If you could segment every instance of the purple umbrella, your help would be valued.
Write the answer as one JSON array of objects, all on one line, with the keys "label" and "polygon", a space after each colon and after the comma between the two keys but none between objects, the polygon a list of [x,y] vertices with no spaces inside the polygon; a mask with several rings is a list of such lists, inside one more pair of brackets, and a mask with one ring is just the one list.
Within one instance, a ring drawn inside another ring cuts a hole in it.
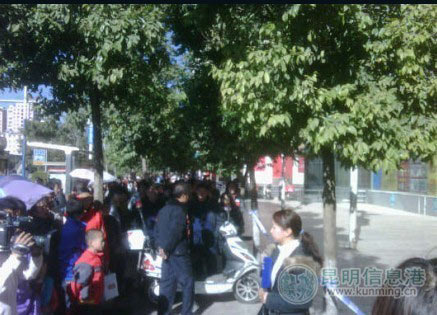
[{"label": "purple umbrella", "polygon": [[9,196],[15,197],[21,200],[25,203],[28,210],[34,205],[42,198],[50,194],[53,191],[41,185],[34,183],[23,177],[18,175],[12,175],[10,176],[0,176],[0,198],[4,197]]}]

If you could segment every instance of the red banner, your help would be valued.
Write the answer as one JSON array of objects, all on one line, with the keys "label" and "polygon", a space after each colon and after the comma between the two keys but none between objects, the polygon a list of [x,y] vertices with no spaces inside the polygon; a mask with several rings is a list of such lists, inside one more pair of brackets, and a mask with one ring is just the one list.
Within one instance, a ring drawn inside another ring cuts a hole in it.
[{"label": "red banner", "polygon": [[299,157],[298,160],[298,172],[300,173],[304,173],[305,167],[305,161],[304,157]]}]

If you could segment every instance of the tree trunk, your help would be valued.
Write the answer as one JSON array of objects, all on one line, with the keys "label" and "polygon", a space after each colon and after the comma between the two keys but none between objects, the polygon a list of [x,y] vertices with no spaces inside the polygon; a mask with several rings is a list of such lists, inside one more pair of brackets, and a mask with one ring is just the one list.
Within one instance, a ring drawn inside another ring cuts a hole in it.
[{"label": "tree trunk", "polygon": [[358,184],[358,169],[359,168],[355,167],[350,169],[350,185],[351,189],[350,194],[350,203],[349,226],[349,245],[351,249],[356,249],[357,241],[357,237],[356,233],[357,229],[357,206]]},{"label": "tree trunk", "polygon": [[249,196],[249,192],[250,188],[248,183],[249,173],[249,167],[246,163],[246,167],[244,177],[244,197],[246,200]]},{"label": "tree trunk", "polygon": [[250,164],[248,165],[252,165],[249,171],[250,181],[250,189],[251,205],[251,209],[254,210],[258,210],[257,190],[256,183],[254,165],[256,164]]},{"label": "tree trunk", "polygon": [[[323,195],[324,231],[324,268],[328,268],[331,269],[336,268],[336,254],[337,250],[336,229],[336,215],[335,172],[334,155],[332,151],[326,148],[322,153],[323,167],[323,180],[324,184]],[[337,309],[331,298],[327,296],[326,299],[326,314],[337,314]]]},{"label": "tree trunk", "polygon": [[142,168],[142,178],[145,178],[145,176],[147,172],[147,163],[146,158],[142,157],[141,156]]},{"label": "tree trunk", "polygon": [[252,218],[252,226],[253,248],[253,253],[255,257],[259,258],[260,236],[260,230],[258,226],[256,221],[255,216],[258,216],[258,208],[257,191],[255,175],[255,167],[256,163],[248,163],[249,170],[250,184],[250,190]]},{"label": "tree trunk", "polygon": [[91,107],[92,121],[94,130],[93,135],[93,152],[95,173],[94,180],[94,200],[98,200],[103,202],[103,170],[104,166],[103,155],[102,140],[101,117],[100,98],[97,90],[95,93],[91,93],[90,97]]},{"label": "tree trunk", "polygon": [[281,189],[280,193],[281,203],[281,210],[284,210],[285,208],[285,186],[286,188],[285,179],[285,166],[286,158],[285,154],[281,154]]}]

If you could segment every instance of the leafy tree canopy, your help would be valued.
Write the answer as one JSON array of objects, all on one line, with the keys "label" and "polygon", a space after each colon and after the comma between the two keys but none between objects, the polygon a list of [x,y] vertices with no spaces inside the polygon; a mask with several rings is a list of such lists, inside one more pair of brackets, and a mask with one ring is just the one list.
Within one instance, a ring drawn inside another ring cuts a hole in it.
[{"label": "leafy tree canopy", "polygon": [[[433,98],[435,91],[435,64],[431,57],[435,48],[435,21],[436,8],[432,6],[294,5],[275,6],[265,5],[260,7],[232,5],[206,11],[203,5],[191,5],[179,10],[178,18],[186,28],[196,26],[187,36],[179,32],[179,39],[196,47],[198,55],[209,59],[213,76],[219,83],[224,117],[239,118],[239,126],[246,138],[275,140],[282,137],[296,145],[304,142],[314,155],[326,149],[332,150],[346,166],[359,165],[375,170],[381,167],[386,170],[400,166],[401,161],[413,157],[430,158],[436,151],[437,128],[436,107]],[[193,18],[202,15],[198,20]]]}]

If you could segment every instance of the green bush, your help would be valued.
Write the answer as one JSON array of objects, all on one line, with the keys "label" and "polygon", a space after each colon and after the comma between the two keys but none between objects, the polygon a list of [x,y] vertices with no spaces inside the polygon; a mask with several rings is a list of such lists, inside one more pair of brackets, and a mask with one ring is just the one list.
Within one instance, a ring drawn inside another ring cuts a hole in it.
[{"label": "green bush", "polygon": [[32,181],[34,181],[35,182],[38,178],[42,180],[46,184],[49,178],[48,174],[42,171],[37,171],[32,173],[31,173],[30,177]]}]

